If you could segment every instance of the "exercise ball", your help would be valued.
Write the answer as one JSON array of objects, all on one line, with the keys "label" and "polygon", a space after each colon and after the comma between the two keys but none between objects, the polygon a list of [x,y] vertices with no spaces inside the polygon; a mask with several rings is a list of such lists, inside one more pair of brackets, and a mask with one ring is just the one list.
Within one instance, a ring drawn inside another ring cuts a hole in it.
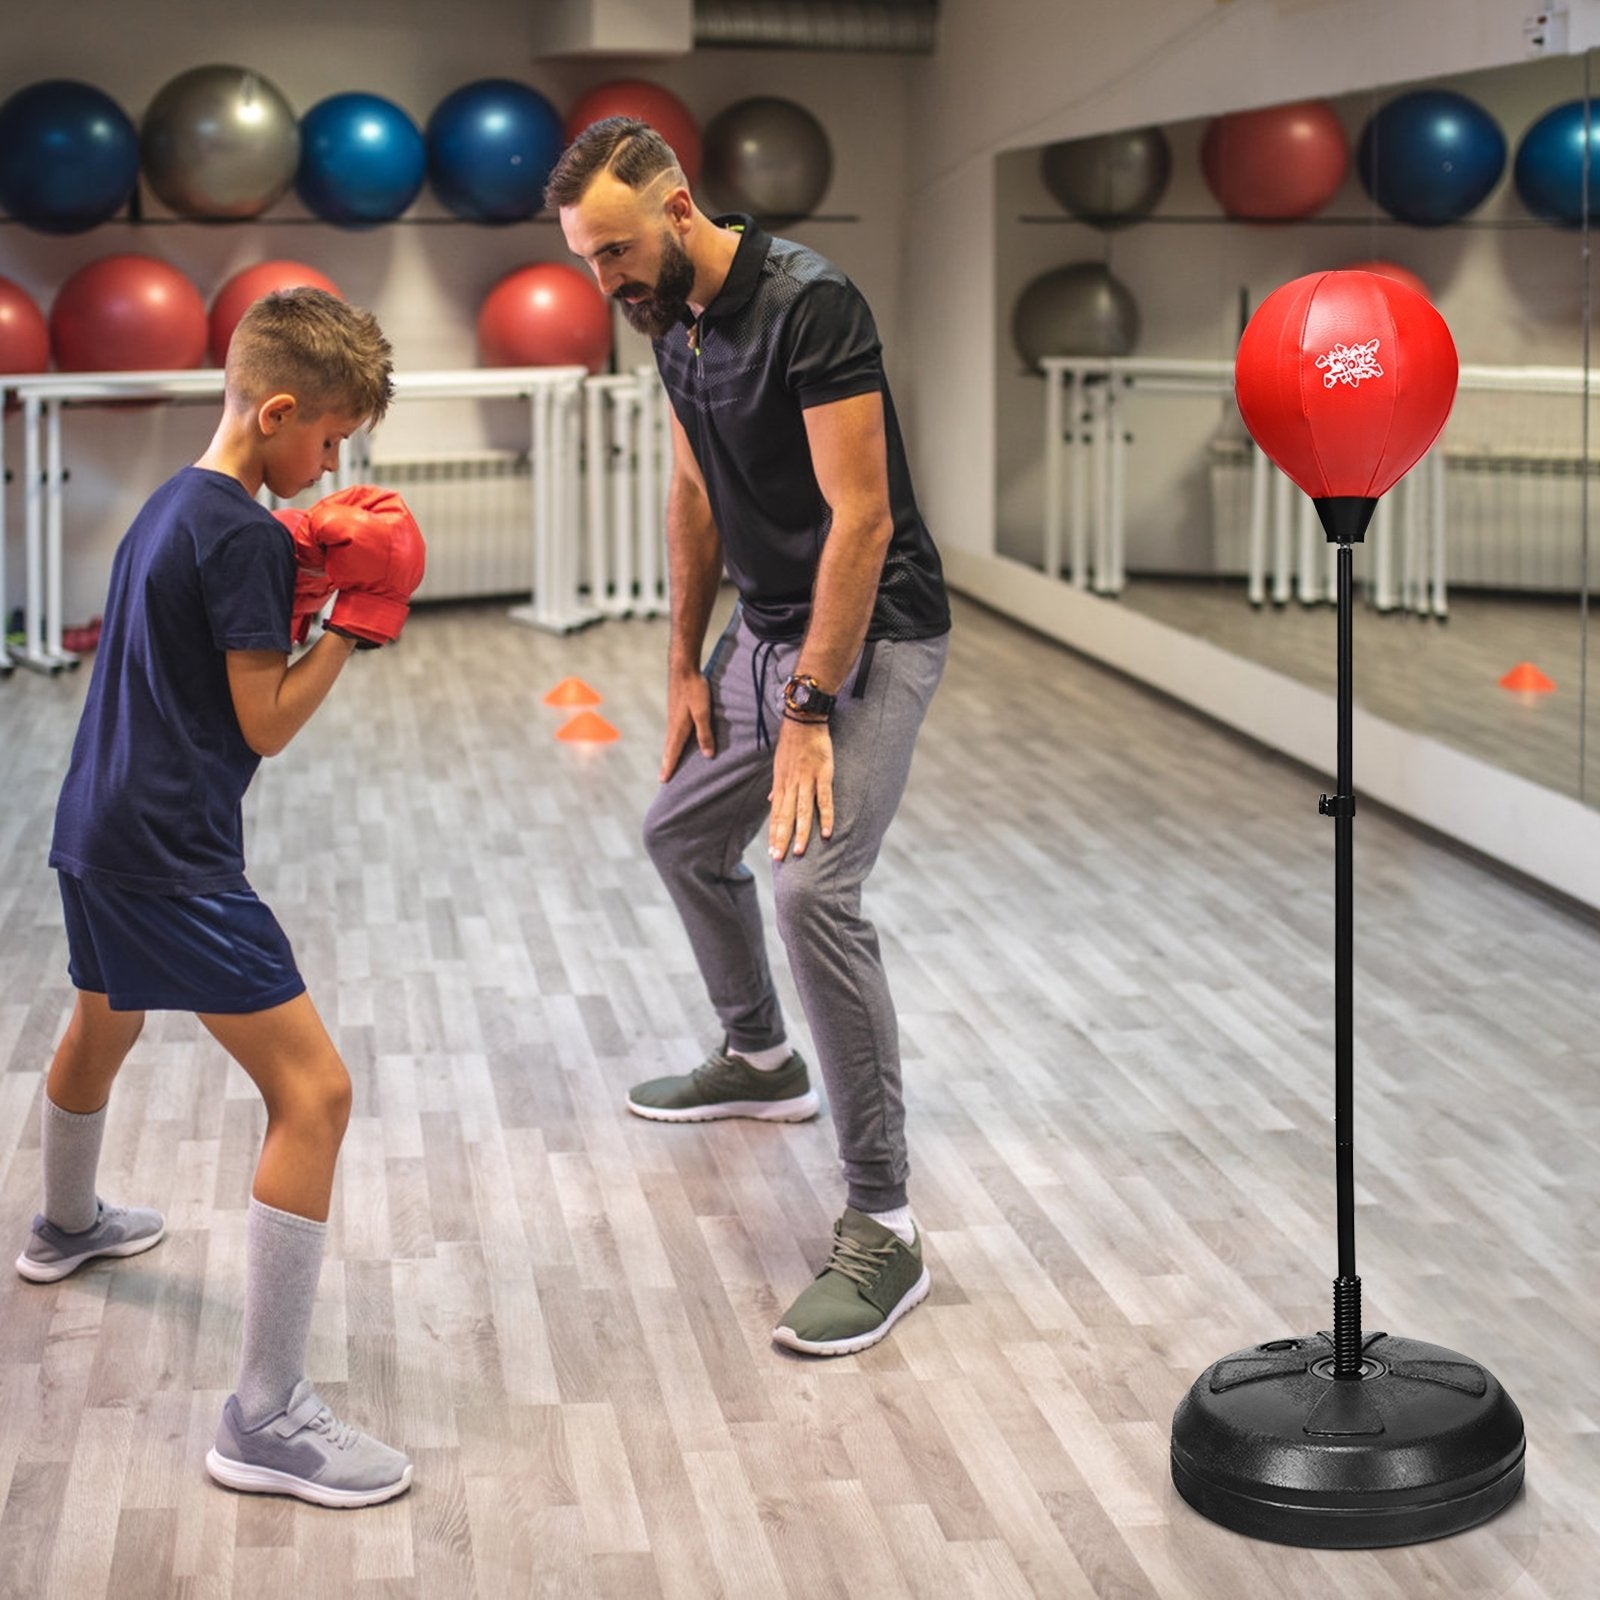
[{"label": "exercise ball", "polygon": [[0,206],[20,222],[39,231],[63,234],[85,231],[114,216],[127,202],[138,179],[139,145],[135,126],[114,100],[94,86],[73,80],[57,79],[35,83],[13,93],[0,107]]},{"label": "exercise ball", "polygon": [[1012,333],[1015,346],[1030,370],[1045,356],[1116,357],[1130,355],[1138,340],[1140,321],[1137,306],[1129,290],[1100,262],[1082,262],[1050,270],[1031,281],[1019,297],[1013,312]]},{"label": "exercise ball", "polygon": [[608,362],[612,344],[611,306],[590,276],[564,263],[545,262],[525,266],[506,275],[489,292],[478,311],[477,334],[481,359],[486,366],[585,366],[592,375],[601,372]]},{"label": "exercise ball", "polygon": [[308,210],[323,220],[348,227],[389,222],[403,213],[418,195],[427,174],[427,148],[422,134],[406,112],[390,101],[374,94],[351,92],[328,97],[311,108],[300,121],[300,162],[295,181],[297,194]]},{"label": "exercise ball", "polygon": [[1401,284],[1431,303],[1432,293],[1426,282],[1416,273],[1391,261],[1380,259],[1370,259],[1349,264],[1340,270],[1370,272]]},{"label": "exercise ball", "polygon": [[239,66],[214,63],[184,71],[159,90],[145,114],[141,131],[141,153],[146,181],[162,202],[179,215],[204,219],[252,218],[267,210],[292,184],[299,158],[299,130],[292,108],[276,87],[256,72]]},{"label": "exercise ball", "polygon": [[565,121],[565,134],[569,143],[595,122],[614,116],[624,116],[644,121],[660,134],[675,154],[691,186],[699,177],[702,159],[702,142],[698,125],[684,103],[668,89],[641,79],[620,79],[591,88],[570,108]]},{"label": "exercise ball", "polygon": [[1368,119],[1359,142],[1357,162],[1361,182],[1373,201],[1399,221],[1430,227],[1461,219],[1482,203],[1497,184],[1505,166],[1506,142],[1498,125],[1485,109],[1466,96],[1442,88],[1409,92],[1389,102]]},{"label": "exercise ball", "polygon": [[1047,145],[1041,153],[1040,170],[1046,187],[1057,202],[1076,217],[1102,229],[1125,225],[1149,214],[1166,190],[1171,170],[1171,148],[1162,129],[1151,126]]},{"label": "exercise ball", "polygon": [[1221,115],[1209,122],[1202,140],[1201,165],[1206,184],[1226,214],[1234,218],[1270,221],[1310,217],[1327,204],[1341,186],[1349,166],[1349,150],[1344,128],[1332,106],[1324,100],[1310,100]]},{"label": "exercise ball", "polygon": [[212,360],[218,366],[225,365],[228,347],[238,322],[255,301],[275,291],[300,287],[315,287],[342,299],[341,292],[333,281],[316,269],[291,260],[273,260],[242,269],[227,280],[214,297],[208,317],[209,345]]},{"label": "exercise ball", "polygon": [[1586,175],[1600,159],[1600,125],[1588,103],[1580,100],[1555,107],[1538,119],[1524,134],[1517,150],[1513,168],[1514,185],[1525,208],[1538,218],[1565,227],[1581,226],[1589,212],[1589,197],[1585,189]]},{"label": "exercise ball", "polygon": [[544,186],[563,148],[562,123],[553,106],[540,93],[521,83],[504,79],[482,79],[459,87],[438,104],[429,120],[426,132],[429,178],[443,205],[462,218],[483,223],[506,223],[531,219],[542,207]]},{"label": "exercise ball", "polygon": [[57,365],[64,371],[132,371],[184,369],[200,366],[207,348],[207,316],[201,296],[189,279],[168,263],[146,255],[129,253],[103,257],[82,267],[64,282],[51,308],[49,323],[52,347]]},{"label": "exercise ball", "polygon": [[17,374],[41,373],[48,369],[50,357],[49,329],[45,318],[29,294],[12,280],[0,276],[0,373]]},{"label": "exercise ball", "polygon": [[781,225],[811,215],[828,187],[832,171],[831,147],[822,125],[810,111],[790,100],[760,95],[731,104],[713,117],[705,130],[702,175],[707,195],[717,211],[745,212],[767,225]]}]

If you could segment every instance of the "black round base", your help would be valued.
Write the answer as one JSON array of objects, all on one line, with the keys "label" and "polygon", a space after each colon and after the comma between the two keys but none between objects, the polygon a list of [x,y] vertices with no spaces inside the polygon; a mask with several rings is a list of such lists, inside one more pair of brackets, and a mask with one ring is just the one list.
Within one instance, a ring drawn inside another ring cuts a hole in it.
[{"label": "black round base", "polygon": [[1274,1340],[1224,1357],[1201,1374],[1174,1413],[1170,1464],[1174,1484],[1187,1502],[1208,1519],[1247,1535],[1286,1544],[1330,1548],[1361,1548],[1409,1544],[1452,1534],[1492,1518],[1516,1496],[1524,1477],[1525,1435],[1519,1409],[1487,1369],[1446,1348],[1376,1332],[1364,1339],[1362,1377],[1333,1379],[1334,1345],[1328,1333]]}]

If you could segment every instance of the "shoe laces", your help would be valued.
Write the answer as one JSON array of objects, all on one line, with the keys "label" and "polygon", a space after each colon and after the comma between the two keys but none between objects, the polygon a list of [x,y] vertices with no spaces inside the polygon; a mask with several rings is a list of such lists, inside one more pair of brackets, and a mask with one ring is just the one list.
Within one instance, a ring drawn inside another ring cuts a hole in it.
[{"label": "shoe laces", "polygon": [[833,1247],[823,1272],[832,1271],[850,1279],[863,1288],[868,1287],[883,1269],[894,1248],[895,1240],[890,1240],[879,1246],[866,1245],[846,1234],[841,1227],[836,1227]]},{"label": "shoe laces", "polygon": [[325,1405],[305,1426],[324,1436],[333,1448],[344,1450],[350,1448],[356,1441],[360,1431],[353,1425],[339,1420]]}]

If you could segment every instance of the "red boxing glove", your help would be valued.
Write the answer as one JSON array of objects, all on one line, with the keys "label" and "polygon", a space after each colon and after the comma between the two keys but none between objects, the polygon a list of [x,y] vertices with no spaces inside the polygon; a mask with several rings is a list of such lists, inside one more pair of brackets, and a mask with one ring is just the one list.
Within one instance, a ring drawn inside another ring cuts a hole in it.
[{"label": "red boxing glove", "polygon": [[286,506],[272,513],[292,537],[297,568],[296,581],[291,611],[290,627],[293,644],[305,644],[312,622],[335,591],[335,586],[325,575],[323,550],[311,537],[309,512]]},{"label": "red boxing glove", "polygon": [[357,485],[327,496],[309,510],[309,537],[322,548],[325,576],[339,594],[325,626],[357,640],[360,646],[370,648],[395,641],[408,615],[410,598],[425,573],[424,538],[403,499],[395,492],[368,485]]}]

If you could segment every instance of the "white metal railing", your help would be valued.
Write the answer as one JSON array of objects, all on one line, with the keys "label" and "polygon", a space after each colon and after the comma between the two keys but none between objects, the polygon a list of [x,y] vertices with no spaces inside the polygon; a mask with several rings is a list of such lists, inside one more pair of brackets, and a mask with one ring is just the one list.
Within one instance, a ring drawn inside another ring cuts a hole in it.
[{"label": "white metal railing", "polygon": [[[1044,492],[1041,563],[1046,572],[1099,594],[1119,594],[1125,583],[1127,434],[1118,410],[1129,393],[1227,397],[1233,390],[1232,362],[1152,358],[1085,359],[1047,356],[1039,363],[1045,377]],[[1447,615],[1447,451],[1438,443],[1392,493],[1380,499],[1366,542],[1369,599],[1378,610],[1404,609],[1440,617]],[[1310,503],[1257,447],[1251,446],[1247,595],[1251,604],[1331,601],[1334,581],[1332,559]],[[1586,392],[1583,368],[1463,365],[1458,390],[1562,399],[1580,397]]]},{"label": "white metal railing", "polygon": [[[511,612],[517,620],[562,633],[609,615],[658,614],[665,606],[665,561],[661,550],[666,469],[663,393],[652,369],[594,380],[577,368],[496,368],[397,374],[396,401],[511,398],[527,402],[530,496],[528,515],[533,577],[531,598]],[[64,466],[63,414],[70,406],[113,401],[221,398],[223,372],[207,369],[194,371],[0,376],[0,394],[15,395],[21,404],[25,572],[24,637],[19,664],[49,673],[77,659],[62,647],[64,510],[67,482]],[[334,478],[337,487],[364,480],[371,472],[371,439],[364,430],[349,440]],[[7,497],[0,492],[0,601],[9,594],[5,568]],[[0,482],[6,469],[4,431],[0,428]],[[13,665],[0,635],[0,670]]]}]

